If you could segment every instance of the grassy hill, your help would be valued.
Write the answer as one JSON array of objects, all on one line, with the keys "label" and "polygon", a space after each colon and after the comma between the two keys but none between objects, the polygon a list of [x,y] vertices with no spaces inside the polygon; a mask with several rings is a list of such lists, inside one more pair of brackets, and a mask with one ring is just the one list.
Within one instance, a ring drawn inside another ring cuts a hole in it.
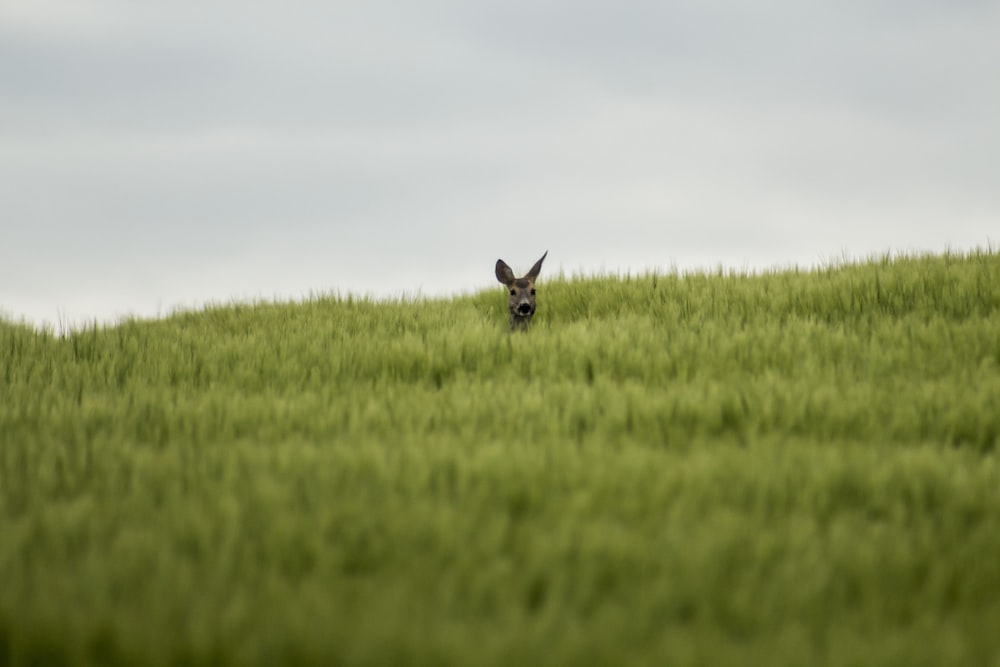
[{"label": "grassy hill", "polygon": [[818,270],[542,280],[534,329],[509,335],[502,289],[453,299],[381,302],[348,298],[314,298],[303,303],[234,305],[58,335],[0,321],[0,665],[343,664],[444,665],[999,664],[1000,650],[1000,254],[985,252],[885,259]]}]

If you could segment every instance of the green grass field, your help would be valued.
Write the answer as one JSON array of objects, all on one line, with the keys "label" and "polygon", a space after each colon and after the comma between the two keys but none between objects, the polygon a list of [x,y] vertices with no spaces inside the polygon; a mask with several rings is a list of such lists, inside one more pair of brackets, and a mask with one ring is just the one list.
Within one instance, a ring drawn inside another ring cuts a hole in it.
[{"label": "green grass field", "polygon": [[498,286],[464,298],[386,302],[318,296],[296,304],[238,304],[62,334],[0,321],[0,665],[727,665],[1000,665],[1000,254],[993,252],[886,258],[807,271],[541,279],[535,327],[525,335],[506,332],[505,293]]}]

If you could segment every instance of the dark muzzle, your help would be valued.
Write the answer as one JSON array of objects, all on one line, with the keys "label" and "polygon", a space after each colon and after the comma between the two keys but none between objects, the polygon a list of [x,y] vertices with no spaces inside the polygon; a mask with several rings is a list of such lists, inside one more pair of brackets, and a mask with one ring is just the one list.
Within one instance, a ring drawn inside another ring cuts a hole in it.
[{"label": "dark muzzle", "polygon": [[518,314],[523,316],[532,313],[532,306],[527,303],[523,303],[519,305],[517,310]]}]

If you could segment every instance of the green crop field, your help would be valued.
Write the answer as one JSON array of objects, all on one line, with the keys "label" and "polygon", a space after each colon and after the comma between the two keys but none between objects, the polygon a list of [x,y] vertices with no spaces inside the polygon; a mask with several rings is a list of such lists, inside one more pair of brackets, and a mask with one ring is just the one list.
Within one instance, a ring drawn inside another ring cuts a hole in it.
[{"label": "green crop field", "polygon": [[507,333],[506,295],[500,286],[459,298],[383,301],[319,295],[297,303],[236,304],[61,333],[0,321],[0,665],[1000,665],[1000,253],[986,249],[965,254],[887,257],[805,271],[546,278],[539,282],[539,312],[529,333]]}]

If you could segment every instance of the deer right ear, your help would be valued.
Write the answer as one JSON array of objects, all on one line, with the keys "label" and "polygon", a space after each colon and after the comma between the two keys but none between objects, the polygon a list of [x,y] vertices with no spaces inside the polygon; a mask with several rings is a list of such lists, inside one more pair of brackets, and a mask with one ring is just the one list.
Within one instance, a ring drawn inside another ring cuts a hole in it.
[{"label": "deer right ear", "polygon": [[530,279],[532,281],[536,280],[541,270],[543,262],[547,256],[547,250],[541,258],[537,261],[526,275],[525,277]]},{"label": "deer right ear", "polygon": [[515,281],[515,277],[511,268],[502,260],[498,258],[496,265],[495,271],[498,281],[503,284],[508,286]]}]

